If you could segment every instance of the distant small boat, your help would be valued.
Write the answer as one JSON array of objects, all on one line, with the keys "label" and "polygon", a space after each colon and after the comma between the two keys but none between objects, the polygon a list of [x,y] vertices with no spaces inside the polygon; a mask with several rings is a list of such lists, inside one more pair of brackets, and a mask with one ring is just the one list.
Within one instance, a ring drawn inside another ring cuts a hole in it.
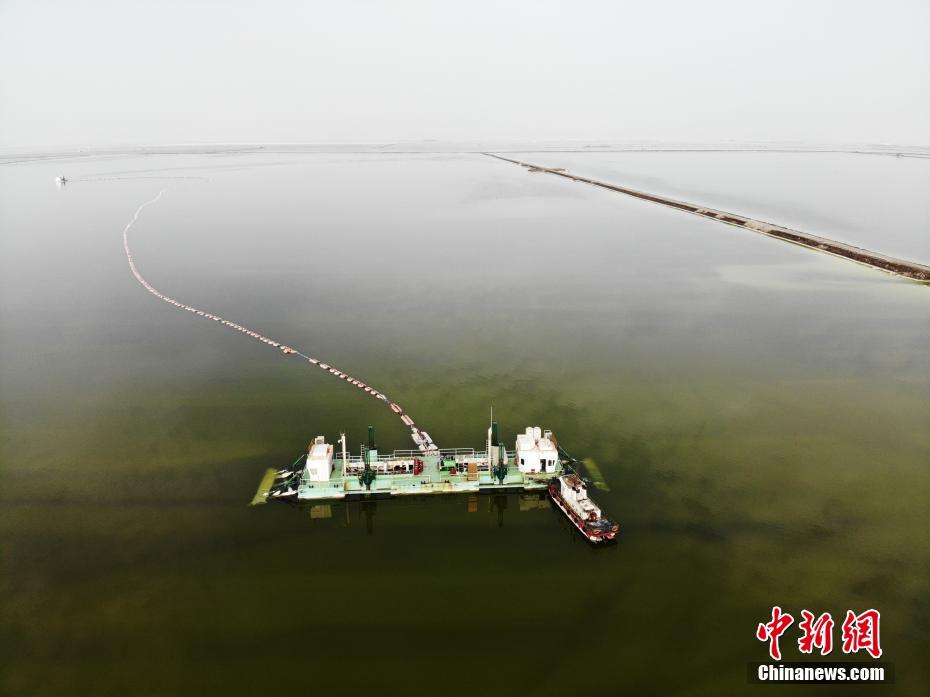
[{"label": "distant small boat", "polygon": [[67,179],[64,175],[58,175],[55,180],[57,185],[63,185],[67,184],[68,180]]}]

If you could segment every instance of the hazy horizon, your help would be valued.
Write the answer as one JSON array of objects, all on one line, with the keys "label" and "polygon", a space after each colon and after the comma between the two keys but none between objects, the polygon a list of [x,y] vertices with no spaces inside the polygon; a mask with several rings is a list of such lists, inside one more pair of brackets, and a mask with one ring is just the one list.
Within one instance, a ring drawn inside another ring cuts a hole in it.
[{"label": "hazy horizon", "polygon": [[930,3],[904,0],[879,5],[830,1],[747,4],[727,0],[697,7],[685,2],[633,3],[514,2],[501,7],[483,1],[454,7],[418,1],[389,5],[358,1],[339,4],[274,2],[201,3],[23,2],[0,1],[0,148],[100,147],[134,145],[267,143],[388,143],[425,141],[537,141],[693,143],[864,143],[930,145],[930,94],[924,87],[930,74]]}]

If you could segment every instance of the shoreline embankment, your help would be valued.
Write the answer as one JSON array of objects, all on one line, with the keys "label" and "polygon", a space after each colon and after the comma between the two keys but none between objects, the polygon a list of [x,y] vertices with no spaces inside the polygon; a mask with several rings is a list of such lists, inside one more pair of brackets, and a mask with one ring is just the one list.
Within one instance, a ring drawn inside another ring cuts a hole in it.
[{"label": "shoreline embankment", "polygon": [[598,180],[573,174],[560,168],[551,168],[533,164],[491,153],[483,153],[488,156],[524,167],[533,172],[544,172],[627,195],[749,230],[804,247],[843,258],[918,282],[930,283],[930,266],[890,256],[838,241],[733,213],[676,200],[665,196],[640,191]]}]

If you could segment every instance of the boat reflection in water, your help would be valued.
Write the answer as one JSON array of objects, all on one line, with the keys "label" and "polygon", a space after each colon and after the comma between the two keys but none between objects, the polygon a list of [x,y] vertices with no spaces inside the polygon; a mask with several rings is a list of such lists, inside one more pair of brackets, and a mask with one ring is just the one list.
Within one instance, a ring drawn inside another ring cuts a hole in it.
[{"label": "boat reflection in water", "polygon": [[365,526],[366,534],[373,535],[375,531],[374,519],[380,505],[383,509],[382,526],[409,526],[411,509],[424,509],[415,513],[418,518],[422,516],[423,525],[428,525],[435,516],[447,516],[454,511],[470,516],[477,515],[496,516],[496,527],[504,528],[506,510],[512,515],[521,514],[538,514],[544,511],[555,512],[546,494],[540,493],[513,493],[488,495],[474,494],[464,498],[439,500],[425,496],[418,499],[394,500],[355,500],[308,504],[292,504],[294,508],[304,513],[314,526],[350,528]]}]

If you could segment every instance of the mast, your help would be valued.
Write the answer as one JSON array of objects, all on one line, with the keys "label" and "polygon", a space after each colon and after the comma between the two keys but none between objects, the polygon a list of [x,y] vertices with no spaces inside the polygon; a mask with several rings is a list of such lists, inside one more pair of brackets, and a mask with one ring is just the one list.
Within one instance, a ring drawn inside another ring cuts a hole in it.
[{"label": "mast", "polygon": [[368,447],[364,452],[364,470],[359,476],[359,483],[363,485],[370,491],[371,485],[374,481],[376,477],[376,473],[372,470],[371,466],[372,454],[377,458],[377,452],[374,437],[374,426],[368,425]]}]

